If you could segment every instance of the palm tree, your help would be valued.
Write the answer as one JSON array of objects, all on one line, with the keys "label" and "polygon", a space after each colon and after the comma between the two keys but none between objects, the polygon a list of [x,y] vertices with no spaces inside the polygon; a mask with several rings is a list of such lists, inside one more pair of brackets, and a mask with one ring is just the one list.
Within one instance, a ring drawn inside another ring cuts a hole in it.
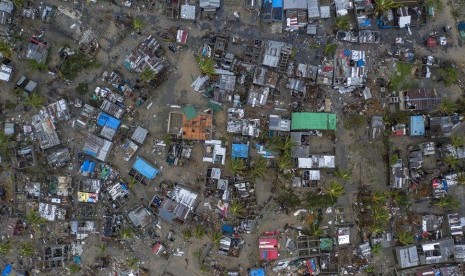
[{"label": "palm tree", "polygon": [[26,222],[32,226],[35,231],[39,231],[38,230],[40,226],[47,222],[46,219],[42,218],[37,211],[32,211],[28,213],[26,218]]},{"label": "palm tree", "polygon": [[72,274],[76,273],[80,271],[80,266],[78,264],[74,263],[73,263],[69,265],[68,268],[71,274]]},{"label": "palm tree", "polygon": [[234,216],[239,216],[243,215],[245,211],[245,207],[244,206],[238,199],[233,199],[229,205],[229,209],[228,207],[230,214]]},{"label": "palm tree", "polygon": [[36,110],[43,106],[45,102],[45,98],[36,93],[31,93],[26,99],[23,103],[23,104],[27,106],[31,106],[34,110]]},{"label": "palm tree", "polygon": [[120,233],[121,238],[125,239],[129,239],[133,237],[133,233],[134,234],[132,229],[130,228],[123,228],[122,230],[121,228],[119,235]]},{"label": "palm tree", "polygon": [[228,162],[228,166],[234,175],[241,174],[243,174],[246,169],[246,165],[243,159],[239,158],[234,158],[236,159],[232,159]]},{"label": "palm tree", "polygon": [[261,156],[257,158],[253,164],[251,172],[251,178],[253,179],[262,178],[266,173],[267,166],[268,162],[267,161],[264,157]]},{"label": "palm tree", "polygon": [[455,198],[455,197],[450,196],[446,196],[435,202],[434,205],[442,208],[455,210],[459,208],[460,206],[460,201]]},{"label": "palm tree", "polygon": [[97,245],[97,246],[99,250],[100,255],[104,255],[105,251],[106,253],[107,248],[105,244],[101,244]]},{"label": "palm tree", "polygon": [[315,238],[322,237],[324,234],[324,230],[316,224],[312,224],[310,231],[310,236],[315,237]]},{"label": "palm tree", "polygon": [[215,60],[210,57],[200,57],[199,55],[196,59],[197,62],[199,66],[199,68],[202,74],[210,76],[212,76],[216,75],[215,68],[216,64]]},{"label": "palm tree", "polygon": [[381,14],[389,10],[396,9],[394,8],[399,8],[401,5],[397,3],[393,0],[376,0],[375,3],[375,13],[380,14]]},{"label": "palm tree", "polygon": [[134,17],[133,20],[133,28],[138,32],[140,32],[143,27],[144,27],[144,23],[142,19],[143,18],[138,17]]},{"label": "palm tree", "polygon": [[202,239],[205,234],[205,230],[201,225],[197,225],[194,229],[194,230],[193,234],[195,238]]},{"label": "palm tree", "polygon": [[464,146],[465,145],[465,141],[464,137],[460,135],[455,134],[451,136],[451,145],[456,149]]},{"label": "palm tree", "polygon": [[154,80],[155,80],[157,76],[156,72],[149,67],[146,67],[142,72],[140,76],[141,80],[147,83],[149,83]]},{"label": "palm tree", "polygon": [[130,189],[134,188],[135,184],[136,186],[137,181],[134,177],[130,177],[128,181],[127,182],[128,189]]},{"label": "palm tree", "polygon": [[414,237],[412,233],[405,231],[401,231],[397,236],[397,238],[400,244],[403,245],[409,245],[414,243]]},{"label": "palm tree", "polygon": [[442,99],[441,103],[437,108],[437,112],[438,112],[444,115],[449,115],[454,113],[457,108],[457,107],[456,103],[448,99]]},{"label": "palm tree", "polygon": [[189,229],[184,229],[186,230],[182,231],[182,235],[184,240],[187,241],[189,241],[192,236],[192,231]]},{"label": "palm tree", "polygon": [[5,242],[1,242],[0,245],[0,255],[4,255],[2,256],[8,255],[11,249],[11,241],[9,240]]},{"label": "palm tree", "polygon": [[338,30],[341,30],[346,31],[350,29],[350,16],[348,15],[344,15],[346,16],[340,16],[336,17],[336,26]]},{"label": "palm tree", "polygon": [[222,233],[218,232],[213,232],[211,236],[211,239],[213,243],[216,247],[219,247],[222,237]]},{"label": "palm tree", "polygon": [[293,143],[290,136],[283,137],[275,136],[270,141],[272,150],[275,151],[280,152],[281,156],[290,156],[293,145]]},{"label": "palm tree", "polygon": [[133,257],[126,259],[126,263],[127,267],[133,270],[135,270],[139,268],[140,260],[137,258]]},{"label": "palm tree", "polygon": [[288,156],[282,156],[278,158],[277,162],[278,170],[281,172],[288,169],[292,168],[292,158]]},{"label": "palm tree", "polygon": [[342,180],[347,181],[351,179],[351,172],[350,170],[337,168],[335,171],[335,175]]},{"label": "palm tree", "polygon": [[331,198],[336,199],[343,195],[345,192],[344,186],[339,183],[335,181],[332,181],[329,188],[327,189],[327,193]]},{"label": "palm tree", "polygon": [[370,231],[376,234],[377,233],[381,233],[383,232],[385,228],[383,224],[379,222],[375,222],[372,226],[371,224]]},{"label": "palm tree", "polygon": [[385,221],[389,219],[389,213],[387,209],[383,207],[375,206],[373,209],[373,219],[376,221]]},{"label": "palm tree", "polygon": [[25,242],[21,244],[19,252],[21,256],[26,257],[30,257],[34,255],[35,253],[35,249],[33,245],[29,242]]},{"label": "palm tree", "polygon": [[2,41],[0,41],[0,53],[6,58],[10,58],[12,54],[12,52],[11,48],[6,42]]},{"label": "palm tree", "polygon": [[14,0],[12,1],[15,7],[17,8],[21,8],[23,5],[24,0]]},{"label": "palm tree", "polygon": [[375,192],[372,197],[372,200],[374,204],[381,205],[385,204],[388,198],[388,195],[386,193],[382,192]]}]

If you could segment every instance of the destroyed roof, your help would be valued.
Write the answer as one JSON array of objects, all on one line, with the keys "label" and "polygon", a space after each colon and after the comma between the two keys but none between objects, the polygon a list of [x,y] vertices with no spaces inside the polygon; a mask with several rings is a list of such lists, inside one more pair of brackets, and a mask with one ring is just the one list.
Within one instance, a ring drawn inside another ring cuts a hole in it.
[{"label": "destroyed roof", "polygon": [[430,241],[421,245],[421,250],[419,250],[419,255],[420,263],[424,265],[425,264],[432,264],[445,262],[452,259],[454,254],[453,250],[454,242],[452,238],[447,238],[439,240]]},{"label": "destroyed roof", "polygon": [[271,67],[277,67],[280,60],[280,57],[282,49],[287,45],[286,43],[277,41],[270,40],[265,43],[265,52],[263,60],[263,65],[265,65]]},{"label": "destroyed roof", "polygon": [[0,68],[0,80],[7,81],[9,81],[11,77],[13,71],[13,67],[3,64],[2,64]]},{"label": "destroyed roof", "polygon": [[161,73],[161,71],[166,67],[165,60],[162,58],[157,56],[157,52],[160,48],[160,45],[156,39],[150,35],[129,54],[123,61],[123,65],[126,69],[130,71],[134,71],[138,73],[142,73],[147,68],[153,71],[157,74]]},{"label": "destroyed roof", "polygon": [[235,75],[231,75],[221,74],[219,78],[216,86],[220,89],[232,92],[233,91],[235,90],[236,78],[236,76]]},{"label": "destroyed roof", "polygon": [[265,67],[262,67],[262,66],[255,69],[254,74],[253,80],[253,84],[262,86],[266,86],[272,88],[276,88],[277,82],[279,77],[278,73],[272,71]]},{"label": "destroyed roof", "polygon": [[63,148],[56,150],[47,156],[47,160],[49,164],[50,165],[54,167],[62,167],[68,164],[71,160],[71,156],[68,148]]},{"label": "destroyed roof", "polygon": [[197,113],[194,106],[190,104],[187,104],[183,109],[183,111],[185,115],[187,120],[191,120],[196,118],[197,117]]},{"label": "destroyed roof", "polygon": [[108,154],[112,146],[112,142],[94,135],[93,134],[89,134],[86,140],[83,148],[83,152],[86,154],[94,157],[101,161],[105,161]]},{"label": "destroyed roof", "polygon": [[207,140],[211,139],[212,133],[212,115],[199,115],[193,119],[188,120],[185,114],[183,117],[182,122],[182,138],[188,140]]},{"label": "destroyed roof", "polygon": [[451,116],[446,116],[442,117],[430,117],[430,123],[429,121],[430,131],[430,135],[432,138],[439,137],[450,136],[454,127],[454,124]]},{"label": "destroyed roof", "polygon": [[68,121],[71,117],[69,113],[68,105],[66,100],[62,99],[61,99],[57,101],[53,103],[52,103],[46,107],[47,112],[49,113],[51,117],[54,122],[59,121]]},{"label": "destroyed roof", "polygon": [[185,4],[181,5],[181,10],[180,15],[181,19],[194,20],[195,20],[196,16],[196,6],[194,5]]},{"label": "destroyed roof", "polygon": [[258,106],[262,106],[266,105],[270,89],[268,88],[270,87],[264,87],[252,86],[250,89],[248,97],[247,103],[253,107]]},{"label": "destroyed roof", "polygon": [[151,223],[153,215],[146,208],[142,206],[141,206],[136,209],[128,213],[128,216],[131,221],[136,227],[140,227],[142,228],[146,226]]},{"label": "destroyed roof", "polygon": [[308,14],[308,18],[310,19],[314,18],[318,18],[320,17],[320,13],[318,0],[308,0],[307,2]]},{"label": "destroyed roof", "polygon": [[282,131],[290,131],[291,127],[291,120],[286,119],[282,119],[280,116],[276,115],[270,115],[269,118],[269,130]]},{"label": "destroyed roof", "polygon": [[299,158],[297,159],[298,163],[298,168],[335,168],[335,156],[333,155],[311,155],[307,158]]},{"label": "destroyed roof", "polygon": [[40,146],[43,150],[51,148],[60,144],[61,143],[57,133],[55,129],[55,126],[47,111],[43,108],[40,112],[32,117],[32,123],[36,137],[39,141]]},{"label": "destroyed roof", "polygon": [[435,89],[423,88],[418,89],[407,91],[401,94],[403,102],[403,105],[401,105],[401,109],[414,110],[420,111],[425,110],[432,110],[442,102],[442,98],[438,96]]},{"label": "destroyed roof", "polygon": [[323,113],[301,112],[293,112],[291,120],[291,130],[336,130],[336,114],[328,113]]},{"label": "destroyed roof", "polygon": [[6,0],[1,0],[0,3],[0,10],[1,12],[5,12],[11,14],[12,14],[14,7],[14,3],[12,1]]}]

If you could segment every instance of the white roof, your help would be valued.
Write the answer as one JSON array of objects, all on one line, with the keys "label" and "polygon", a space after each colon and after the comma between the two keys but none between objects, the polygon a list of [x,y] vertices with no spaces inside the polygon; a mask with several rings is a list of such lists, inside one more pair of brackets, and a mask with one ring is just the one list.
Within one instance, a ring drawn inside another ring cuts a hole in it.
[{"label": "white roof", "polygon": [[195,20],[196,14],[196,6],[187,4],[183,4],[185,5],[181,5],[181,17],[182,19],[186,19]]},{"label": "white roof", "polygon": [[330,12],[330,6],[321,6],[320,9],[320,15],[321,13],[320,17],[323,18],[329,18],[331,17]]},{"label": "white roof", "polygon": [[314,155],[307,158],[298,158],[298,168],[335,168],[335,156],[321,155]]},{"label": "white roof", "polygon": [[399,27],[402,28],[407,27],[407,25],[410,25],[411,21],[411,16],[402,16],[400,17],[399,18]]},{"label": "white roof", "polygon": [[7,81],[9,81],[10,80],[13,69],[12,67],[2,64],[0,68],[0,80]]}]

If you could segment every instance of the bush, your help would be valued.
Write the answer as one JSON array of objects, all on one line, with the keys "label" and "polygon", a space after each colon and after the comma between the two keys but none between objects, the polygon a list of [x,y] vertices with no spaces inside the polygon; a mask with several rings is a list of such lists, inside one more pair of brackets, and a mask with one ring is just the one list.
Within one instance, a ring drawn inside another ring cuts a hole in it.
[{"label": "bush", "polygon": [[445,67],[447,68],[443,68],[439,69],[439,74],[441,77],[443,81],[446,86],[449,86],[458,82],[459,75],[457,69],[453,67]]}]

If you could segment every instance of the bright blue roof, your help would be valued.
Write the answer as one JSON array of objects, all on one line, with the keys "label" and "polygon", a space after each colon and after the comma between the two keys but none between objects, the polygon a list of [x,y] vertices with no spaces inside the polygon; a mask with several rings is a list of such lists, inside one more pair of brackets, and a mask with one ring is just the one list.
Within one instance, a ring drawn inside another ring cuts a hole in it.
[{"label": "bright blue roof", "polygon": [[85,160],[81,166],[81,172],[93,172],[95,168],[96,164],[95,162],[89,160]]},{"label": "bright blue roof", "polygon": [[458,29],[461,30],[465,30],[465,22],[460,22],[458,25]]},{"label": "bright blue roof", "polygon": [[248,158],[249,154],[249,146],[246,144],[232,144],[232,155],[231,153],[232,158]]},{"label": "bright blue roof", "polygon": [[101,127],[105,126],[109,127],[113,129],[118,129],[119,126],[121,122],[120,120],[104,112],[101,112],[98,117],[97,121],[97,125],[101,126]]},{"label": "bright blue roof", "polygon": [[146,161],[138,156],[137,155],[136,160],[133,165],[133,168],[139,173],[146,178],[150,180],[155,178],[159,171],[154,167]]},{"label": "bright blue roof", "polygon": [[283,0],[272,0],[272,7],[275,8],[282,8],[283,6]]},{"label": "bright blue roof", "polygon": [[2,272],[2,276],[6,276],[10,275],[11,271],[12,273],[12,268],[11,264],[7,264],[3,270]]},{"label": "bright blue roof", "polygon": [[265,276],[266,274],[265,275],[265,270],[262,268],[254,268],[256,269],[251,269],[249,273],[249,276]]},{"label": "bright blue roof", "polygon": [[423,116],[419,115],[415,116],[411,116],[410,119],[410,136],[424,136],[425,134],[425,122]]}]

